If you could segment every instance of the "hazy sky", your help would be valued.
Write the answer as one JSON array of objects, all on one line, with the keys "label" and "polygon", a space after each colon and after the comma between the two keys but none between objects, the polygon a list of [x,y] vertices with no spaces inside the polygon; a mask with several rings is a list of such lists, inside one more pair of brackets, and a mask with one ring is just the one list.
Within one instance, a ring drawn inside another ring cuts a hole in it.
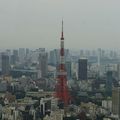
[{"label": "hazy sky", "polygon": [[0,0],[0,48],[25,47],[29,47],[36,48],[40,47],[53,48],[59,48],[59,43],[61,28],[61,19],[64,18],[64,26],[65,46],[68,48],[75,48],[79,49],[84,48],[96,48],[100,47],[105,48],[120,48],[120,0]]}]

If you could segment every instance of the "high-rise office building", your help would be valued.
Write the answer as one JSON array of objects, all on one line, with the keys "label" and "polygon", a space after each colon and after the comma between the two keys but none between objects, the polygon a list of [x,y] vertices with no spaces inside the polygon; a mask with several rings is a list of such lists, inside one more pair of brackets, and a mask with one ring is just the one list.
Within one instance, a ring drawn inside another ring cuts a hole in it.
[{"label": "high-rise office building", "polygon": [[16,65],[16,64],[18,61],[18,50],[13,50],[13,53],[10,57],[10,64],[12,65]]},{"label": "high-rise office building", "polygon": [[31,60],[32,63],[38,63],[39,54],[41,53],[45,53],[45,48],[40,48],[38,49],[37,49],[33,51],[34,50],[30,51],[29,52],[28,58]]},{"label": "high-rise office building", "polygon": [[90,51],[88,50],[85,51],[85,56],[88,58],[90,55]]},{"label": "high-rise office building", "polygon": [[51,51],[50,52],[49,59],[49,63],[52,65],[56,66],[58,62],[58,57],[59,59],[58,52],[60,52],[56,49],[55,49]]},{"label": "high-rise office building", "polygon": [[16,64],[16,60],[14,55],[11,55],[10,59],[10,63],[11,65],[15,65]]},{"label": "high-rise office building", "polygon": [[117,118],[120,119],[120,87],[115,87],[114,89],[113,87],[112,94],[112,112],[115,116],[116,115]]},{"label": "high-rise office building", "polygon": [[46,77],[47,76],[48,66],[48,54],[46,52],[43,52],[39,53],[38,62],[39,60],[39,69],[41,72],[41,77]]},{"label": "high-rise office building", "polygon": [[112,94],[112,84],[113,80],[112,71],[108,71],[107,73],[106,86],[106,94],[107,96],[111,96]]},{"label": "high-rise office building", "polygon": [[4,75],[8,75],[9,73],[10,67],[9,60],[9,56],[3,53],[2,54],[2,74]]},{"label": "high-rise office building", "polygon": [[87,80],[87,59],[83,58],[84,59],[79,59],[78,62],[78,79],[81,80]]},{"label": "high-rise office building", "polygon": [[19,61],[20,63],[24,63],[25,59],[25,48],[19,48]]},{"label": "high-rise office building", "polygon": [[15,57],[16,61],[18,61],[18,50],[13,50],[13,54]]},{"label": "high-rise office building", "polygon": [[26,57],[28,55],[30,51],[29,48],[26,48]]},{"label": "high-rise office building", "polygon": [[98,75],[101,76],[101,60],[102,52],[100,51],[102,51],[100,47],[98,50]]},{"label": "high-rise office building", "polygon": [[118,64],[117,67],[117,73],[118,79],[120,82],[120,64]]},{"label": "high-rise office building", "polygon": [[25,55],[25,57],[26,65],[30,65],[31,61],[31,57],[30,59],[31,55],[31,52],[29,48],[26,48]]},{"label": "high-rise office building", "polygon": [[80,50],[80,57],[84,57],[84,51],[82,50]]},{"label": "high-rise office building", "polygon": [[11,60],[11,50],[10,49],[6,49],[6,51],[4,53],[9,56],[9,64]]},{"label": "high-rise office building", "polygon": [[72,75],[71,68],[71,61],[66,61],[65,64],[65,66],[67,74],[67,78],[68,80],[71,79]]}]

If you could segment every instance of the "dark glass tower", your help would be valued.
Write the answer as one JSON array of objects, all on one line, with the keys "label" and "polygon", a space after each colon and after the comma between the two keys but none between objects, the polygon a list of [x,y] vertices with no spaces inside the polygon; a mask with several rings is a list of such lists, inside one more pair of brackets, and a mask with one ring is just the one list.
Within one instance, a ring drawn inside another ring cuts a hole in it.
[{"label": "dark glass tower", "polygon": [[2,56],[2,74],[4,75],[8,75],[9,73],[10,67],[9,60],[9,56],[3,53]]},{"label": "dark glass tower", "polygon": [[87,59],[79,59],[78,62],[78,79],[81,80],[87,80]]},{"label": "dark glass tower", "polygon": [[112,84],[113,80],[112,71],[108,71],[107,74],[106,87],[106,95],[108,96],[112,96]]}]

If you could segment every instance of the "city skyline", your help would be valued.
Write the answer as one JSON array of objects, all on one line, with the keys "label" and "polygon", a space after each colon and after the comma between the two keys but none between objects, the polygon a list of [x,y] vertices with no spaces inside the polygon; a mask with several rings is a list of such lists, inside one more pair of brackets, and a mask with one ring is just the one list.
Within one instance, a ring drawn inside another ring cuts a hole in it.
[{"label": "city skyline", "polygon": [[0,116],[0,120],[74,120],[120,120],[120,52],[119,43],[120,36],[118,32],[120,27],[119,23],[120,19],[119,14],[119,5],[120,1],[106,0],[0,0],[0,44]]},{"label": "city skyline", "polygon": [[64,21],[65,44],[66,48],[72,49],[87,48],[91,49],[92,48],[119,48],[119,43],[120,36],[118,31],[120,27],[119,23],[120,19],[119,14],[119,5],[120,1],[118,0],[114,1],[110,0],[103,0],[99,1],[93,0],[65,0],[38,0],[34,1],[30,0],[23,1],[25,0],[0,0],[0,22],[1,26],[0,31],[1,35],[0,36],[0,48],[11,48],[26,47],[35,48],[39,47],[52,48],[59,48],[59,44],[61,21],[63,17]]}]

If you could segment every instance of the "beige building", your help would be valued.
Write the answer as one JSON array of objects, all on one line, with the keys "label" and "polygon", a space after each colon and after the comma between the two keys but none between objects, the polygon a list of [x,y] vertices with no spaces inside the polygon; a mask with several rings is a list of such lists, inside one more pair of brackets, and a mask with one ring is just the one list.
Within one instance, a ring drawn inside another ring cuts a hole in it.
[{"label": "beige building", "polygon": [[115,115],[119,120],[120,118],[120,87],[115,87],[114,89],[113,87],[112,94],[112,111],[113,115]]},{"label": "beige building", "polygon": [[64,112],[64,110],[55,110],[57,111],[52,111],[51,115],[49,116],[47,116],[43,119],[46,120],[63,120]]}]

